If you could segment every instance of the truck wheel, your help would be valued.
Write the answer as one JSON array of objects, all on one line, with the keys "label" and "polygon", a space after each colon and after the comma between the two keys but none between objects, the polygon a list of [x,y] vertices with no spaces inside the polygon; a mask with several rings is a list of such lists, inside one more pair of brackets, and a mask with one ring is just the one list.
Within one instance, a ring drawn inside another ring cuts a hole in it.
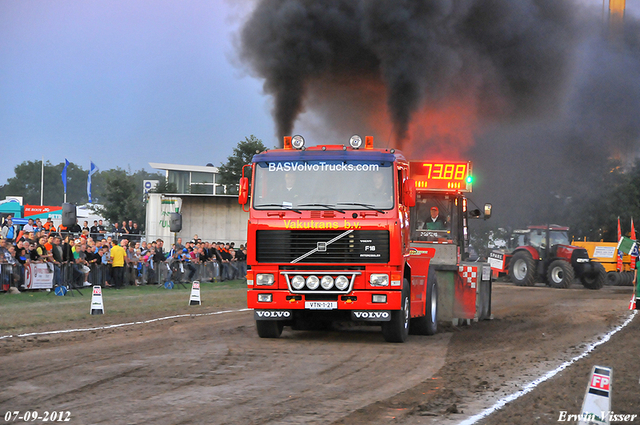
[{"label": "truck wheel", "polygon": [[390,342],[404,342],[409,334],[410,315],[409,286],[407,279],[404,279],[404,286],[402,292],[401,310],[396,310],[391,312],[391,320],[382,324],[382,331],[385,341]]},{"label": "truck wheel", "polygon": [[276,338],[280,337],[283,329],[283,325],[282,321],[272,320],[256,320],[256,327],[259,337],[264,338]]},{"label": "truck wheel", "polygon": [[548,285],[554,288],[568,288],[574,279],[574,271],[570,264],[566,261],[562,260],[555,260],[550,264],[547,275],[547,281]]},{"label": "truck wheel", "polygon": [[634,274],[631,272],[625,272],[622,274],[624,274],[623,278],[621,282],[621,286],[633,286],[633,280]]},{"label": "truck wheel", "polygon": [[602,264],[596,262],[594,272],[586,275],[582,276],[581,280],[585,288],[590,289],[596,290],[601,289],[604,285],[607,278],[607,274]]},{"label": "truck wheel", "polygon": [[615,286],[619,286],[621,282],[621,274],[615,271],[612,271],[607,273],[607,285]]},{"label": "truck wheel", "polygon": [[533,286],[535,283],[535,269],[534,260],[528,252],[521,251],[513,255],[509,264],[509,270],[508,272],[511,282],[518,286]]},{"label": "truck wheel", "polygon": [[412,334],[421,335],[434,335],[437,331],[437,314],[438,298],[437,281],[435,277],[435,272],[431,271],[430,270],[427,285],[427,293],[426,297],[428,301],[425,310],[425,316],[411,319],[410,330]]}]

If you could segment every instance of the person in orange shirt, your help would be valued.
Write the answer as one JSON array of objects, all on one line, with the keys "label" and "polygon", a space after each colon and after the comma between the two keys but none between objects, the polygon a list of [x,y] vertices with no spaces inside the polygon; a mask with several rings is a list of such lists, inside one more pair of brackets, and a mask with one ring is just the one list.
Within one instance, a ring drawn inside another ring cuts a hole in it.
[{"label": "person in orange shirt", "polygon": [[45,223],[44,222],[43,228],[49,233],[54,233],[56,230],[55,226],[54,226],[51,218],[49,217]]},{"label": "person in orange shirt", "polygon": [[[52,236],[48,236],[47,242],[44,245],[46,249],[49,253],[52,253],[53,251],[53,241],[54,237]],[[46,226],[46,223],[45,224]]]}]

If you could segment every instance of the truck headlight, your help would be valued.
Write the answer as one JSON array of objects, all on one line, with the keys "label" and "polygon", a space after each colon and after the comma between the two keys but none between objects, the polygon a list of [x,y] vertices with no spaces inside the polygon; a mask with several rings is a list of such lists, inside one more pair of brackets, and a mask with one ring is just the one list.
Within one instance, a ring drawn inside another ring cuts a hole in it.
[{"label": "truck headlight", "polygon": [[314,275],[311,275],[307,278],[306,283],[307,287],[312,290],[314,290],[318,288],[320,283],[320,281],[318,277]]},{"label": "truck headlight", "polygon": [[370,277],[370,282],[371,286],[378,286],[376,287],[384,286],[388,286],[389,284],[389,278],[388,274],[371,274]]},{"label": "truck headlight", "polygon": [[257,274],[256,275],[256,285],[265,286],[273,285],[275,281],[274,279],[274,275],[270,273],[259,273]]},{"label": "truck headlight", "polygon": [[299,290],[303,288],[305,283],[305,281],[304,277],[300,275],[297,275],[293,277],[291,281],[291,285],[295,290]]},{"label": "truck headlight", "polygon": [[336,288],[340,290],[345,290],[349,285],[349,281],[347,277],[343,275],[341,275],[336,278],[335,283]]},{"label": "truck headlight", "polygon": [[334,280],[332,276],[326,275],[324,276],[323,276],[320,283],[323,289],[328,290],[329,290],[333,287],[334,283]]}]

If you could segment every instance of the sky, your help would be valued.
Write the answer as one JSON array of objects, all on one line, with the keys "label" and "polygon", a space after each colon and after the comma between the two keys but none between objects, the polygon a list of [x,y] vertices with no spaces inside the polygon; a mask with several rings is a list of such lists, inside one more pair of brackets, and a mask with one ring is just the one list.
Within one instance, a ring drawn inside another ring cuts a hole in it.
[{"label": "sky", "polygon": [[27,0],[0,2],[0,144],[3,152],[0,156],[0,186],[13,176],[15,166],[25,161],[49,161],[53,164],[63,163],[65,158],[88,171],[91,160],[102,170],[120,167],[125,169],[154,171],[148,162],[217,166],[224,162],[238,142],[253,134],[270,147],[277,144],[270,108],[270,99],[262,93],[262,82],[250,76],[239,63],[233,41],[243,18],[253,5],[249,2],[233,2],[221,0],[169,0],[145,1]]}]

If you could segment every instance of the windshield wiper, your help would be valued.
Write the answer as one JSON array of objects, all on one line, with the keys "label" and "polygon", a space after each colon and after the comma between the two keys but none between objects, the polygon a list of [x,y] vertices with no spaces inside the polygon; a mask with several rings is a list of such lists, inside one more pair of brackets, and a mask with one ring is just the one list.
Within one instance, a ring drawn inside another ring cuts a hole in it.
[{"label": "windshield wiper", "polygon": [[298,204],[299,207],[308,206],[317,206],[324,207],[328,209],[342,213],[346,212],[345,211],[337,208],[335,206],[326,204],[316,203],[310,203],[306,204]]},{"label": "windshield wiper", "polygon": [[339,202],[338,205],[344,205],[359,206],[364,207],[371,210],[374,210],[380,213],[384,213],[384,211],[376,208],[375,207],[374,205],[362,203],[351,203]]},{"label": "windshield wiper", "polygon": [[279,204],[272,203],[268,204],[264,204],[254,205],[254,208],[258,207],[279,207],[282,209],[290,210],[299,214],[302,214],[301,211],[297,210],[298,209],[291,208],[282,204]]}]

